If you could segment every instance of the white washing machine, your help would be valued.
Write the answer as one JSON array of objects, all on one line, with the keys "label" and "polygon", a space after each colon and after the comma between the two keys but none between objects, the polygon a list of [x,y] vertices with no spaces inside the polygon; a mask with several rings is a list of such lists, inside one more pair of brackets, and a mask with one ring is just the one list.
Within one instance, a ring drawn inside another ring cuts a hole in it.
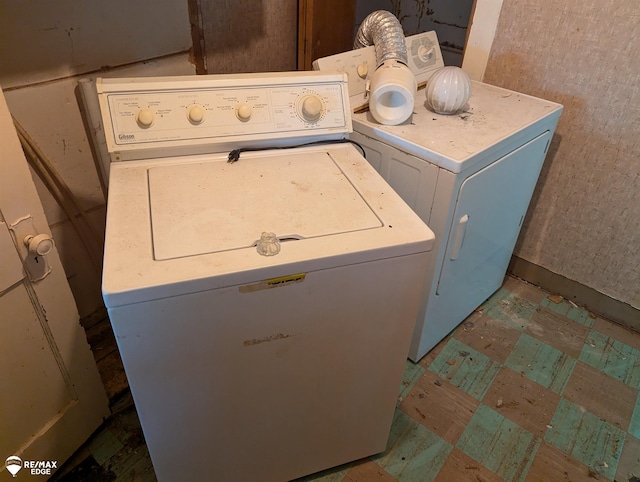
[{"label": "white washing machine", "polygon": [[[95,86],[102,116],[89,121],[105,134],[109,183],[103,282],[103,294],[158,480],[285,481],[385,450],[434,237],[432,232],[386,183],[351,143],[343,142],[352,128],[345,75],[302,72],[168,78],[97,80]],[[91,97],[91,84],[84,84],[85,97]],[[227,162],[231,150],[238,161]],[[278,148],[300,144],[310,145],[288,149]]]},{"label": "white washing machine", "polygon": [[[434,231],[436,238],[409,355],[416,362],[501,286],[537,180],[562,109],[559,104],[478,82],[472,82],[471,96],[464,111],[455,115],[439,115],[426,108],[425,90],[418,90],[412,116],[405,123],[395,126],[379,125],[369,113],[360,109],[367,103],[365,84],[373,70],[362,65],[375,65],[374,46],[320,59],[313,65],[317,70],[336,69],[348,74],[352,107],[360,113],[354,114],[352,139],[364,146],[367,159],[385,179]],[[435,31],[406,38],[409,55],[409,65],[422,85],[443,64]]]}]

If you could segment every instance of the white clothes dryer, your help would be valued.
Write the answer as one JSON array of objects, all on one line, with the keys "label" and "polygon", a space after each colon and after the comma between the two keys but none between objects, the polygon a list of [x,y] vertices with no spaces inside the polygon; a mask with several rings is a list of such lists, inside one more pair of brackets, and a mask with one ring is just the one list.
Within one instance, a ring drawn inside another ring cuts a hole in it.
[{"label": "white clothes dryer", "polygon": [[[369,162],[434,231],[436,238],[409,355],[414,362],[420,359],[501,286],[530,201],[562,109],[560,104],[479,82],[472,82],[471,96],[465,109],[457,115],[440,115],[428,109],[424,90],[418,90],[411,119],[400,125],[388,126],[378,124],[369,113],[361,109],[366,103],[366,77],[358,76],[364,71],[361,64],[375,62],[375,51],[372,46],[317,60],[314,65],[315,70],[336,69],[349,75],[351,103],[354,109],[352,138],[363,146]],[[422,86],[443,63],[435,31],[406,38],[410,66]]]},{"label": "white clothes dryer", "polygon": [[352,129],[345,75],[304,72],[135,79],[98,79],[95,85],[101,113],[91,122],[103,125],[109,172],[108,205],[104,260],[103,295],[158,480],[285,481],[385,450],[434,235],[346,139]]}]

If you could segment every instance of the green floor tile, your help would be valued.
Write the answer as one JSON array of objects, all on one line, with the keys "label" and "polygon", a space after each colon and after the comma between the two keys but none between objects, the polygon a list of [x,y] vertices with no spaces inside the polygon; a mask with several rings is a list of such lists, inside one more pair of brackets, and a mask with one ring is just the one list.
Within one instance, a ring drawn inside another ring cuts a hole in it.
[{"label": "green floor tile", "polygon": [[610,479],[614,477],[624,442],[626,434],[617,427],[599,418],[582,407],[563,398],[557,409],[545,435],[544,440]]},{"label": "green floor tile", "polygon": [[592,327],[595,321],[595,319],[590,316],[588,311],[584,309],[577,307],[572,306],[569,310],[566,315],[570,319],[588,327]]},{"label": "green floor tile", "polygon": [[576,364],[575,359],[555,348],[524,333],[518,341],[504,364],[513,370],[523,374],[528,378],[561,395]]},{"label": "green floor tile", "polygon": [[549,297],[545,297],[539,305],[550,310],[558,314],[566,316],[573,307],[570,303],[565,300],[558,303],[550,300]]},{"label": "green floor tile", "polygon": [[501,367],[500,363],[495,361],[453,338],[447,343],[435,360],[429,365],[429,370],[479,400],[482,398],[495,378]]},{"label": "green floor tile", "polygon": [[635,407],[630,423],[629,427],[628,432],[638,439],[640,439],[640,395],[639,393],[636,403]]},{"label": "green floor tile", "polygon": [[507,322],[517,328],[524,329],[537,309],[537,304],[531,301],[517,295],[502,287],[484,303],[481,307],[484,314],[498,320]]},{"label": "green floor tile", "polygon": [[534,435],[485,405],[481,404],[474,415],[457,443],[456,447],[478,462],[509,481],[515,481],[524,480],[539,446],[540,442]]},{"label": "green floor tile", "polygon": [[90,443],[89,448],[96,461],[101,465],[104,465],[109,459],[125,447],[118,438],[109,430],[105,430],[94,438]]},{"label": "green floor tile", "polygon": [[147,451],[139,450],[132,451],[125,455],[120,457],[116,461],[112,460],[109,465],[110,470],[116,474],[118,482],[137,482],[145,479],[152,480],[156,477]]},{"label": "green floor tile", "polygon": [[579,358],[583,362],[637,389],[640,389],[640,351],[594,330],[592,330],[587,340]]},{"label": "green floor tile", "polygon": [[118,476],[118,480],[124,482],[128,480],[133,480],[130,475],[137,475],[141,476],[150,472],[150,473],[155,476],[148,451],[146,445],[135,449],[126,449],[121,451],[110,459],[108,463],[109,469]]},{"label": "green floor tile", "polygon": [[415,384],[419,379],[425,372],[425,368],[420,365],[409,360],[407,360],[405,366],[402,381],[400,388],[400,397],[405,398],[409,393]]},{"label": "green floor tile", "polygon": [[403,482],[422,482],[434,479],[444,464],[453,447],[447,442],[410,417],[400,410],[395,411],[387,452],[373,458],[375,462],[396,479]]}]

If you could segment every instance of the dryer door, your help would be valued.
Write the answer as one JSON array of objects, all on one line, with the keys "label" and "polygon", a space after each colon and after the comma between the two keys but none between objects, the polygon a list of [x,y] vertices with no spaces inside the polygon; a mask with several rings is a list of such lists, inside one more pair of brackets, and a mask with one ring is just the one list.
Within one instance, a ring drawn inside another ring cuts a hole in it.
[{"label": "dryer door", "polygon": [[441,295],[452,289],[457,289],[460,296],[477,306],[481,303],[501,285],[544,160],[551,134],[546,132],[466,179],[460,188],[436,294]]}]

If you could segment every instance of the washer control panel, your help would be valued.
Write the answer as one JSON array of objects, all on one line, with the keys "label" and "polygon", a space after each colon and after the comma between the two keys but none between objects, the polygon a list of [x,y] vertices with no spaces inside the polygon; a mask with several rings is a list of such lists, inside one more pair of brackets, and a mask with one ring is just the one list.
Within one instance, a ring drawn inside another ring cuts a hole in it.
[{"label": "washer control panel", "polygon": [[124,79],[97,79],[96,84],[108,149],[112,153],[154,147],[190,146],[198,145],[210,147],[217,144],[242,143],[263,139],[272,145],[276,139],[289,141],[296,138],[346,137],[351,131],[351,119],[346,75],[338,73],[302,72],[223,75]]}]

